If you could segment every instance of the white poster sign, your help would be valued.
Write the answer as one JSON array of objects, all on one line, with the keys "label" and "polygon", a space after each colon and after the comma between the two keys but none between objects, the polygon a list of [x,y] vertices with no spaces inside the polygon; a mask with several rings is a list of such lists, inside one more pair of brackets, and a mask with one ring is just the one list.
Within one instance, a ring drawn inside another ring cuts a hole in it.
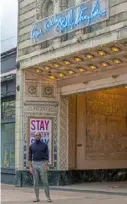
[{"label": "white poster sign", "polygon": [[52,119],[50,118],[51,119],[47,118],[33,118],[35,117],[31,118],[30,119],[29,123],[30,122],[29,126],[30,130],[30,144],[34,143],[35,141],[35,133],[39,131],[41,134],[41,141],[42,141],[48,145],[49,153],[49,164],[52,164]]}]

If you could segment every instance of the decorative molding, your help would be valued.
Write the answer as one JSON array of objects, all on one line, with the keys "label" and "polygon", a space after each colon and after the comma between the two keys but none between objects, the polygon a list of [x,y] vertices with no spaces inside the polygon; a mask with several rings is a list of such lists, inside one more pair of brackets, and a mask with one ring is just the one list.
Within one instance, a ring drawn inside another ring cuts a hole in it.
[{"label": "decorative molding", "polygon": [[42,97],[44,97],[53,98],[54,96],[54,86],[48,85],[43,85],[42,88]]},{"label": "decorative molding", "polygon": [[54,101],[26,101],[25,100],[24,105],[39,105],[48,106],[46,105],[53,106],[58,106],[58,102]]},{"label": "decorative molding", "polygon": [[36,0],[36,7],[37,19],[41,19],[41,11],[42,5],[42,3],[43,5],[45,0]]},{"label": "decorative molding", "polygon": [[60,142],[59,146],[60,144],[59,150],[60,148],[60,153],[59,157],[60,159],[59,163],[60,161],[59,167],[60,165],[60,169],[65,170],[69,169],[68,168],[68,97],[61,96],[60,99]]},{"label": "decorative molding", "polygon": [[47,103],[44,105],[45,104],[41,105],[42,104],[26,105],[24,107],[24,111],[29,112],[43,112],[49,114],[47,113],[51,113],[56,114],[57,110],[57,106],[55,104],[53,105],[54,104],[50,105],[49,103]]},{"label": "decorative molding", "polygon": [[25,85],[25,97],[39,97],[39,83],[37,82],[26,82]]},{"label": "decorative molding", "polygon": [[52,3],[54,2],[51,0],[36,0],[36,7],[37,19],[41,19],[45,17],[46,17],[46,6],[49,5],[47,4],[51,2]]},{"label": "decorative molding", "polygon": [[30,101],[30,103],[35,101],[35,103],[37,102],[41,103],[42,101],[46,103],[50,101],[51,102],[56,102],[57,98],[57,93],[56,82],[52,81],[51,81],[45,78],[41,75],[37,75],[36,72],[36,70],[31,68],[31,70],[25,70],[25,85],[24,83],[25,88],[24,97],[25,101]]},{"label": "decorative molding", "polygon": [[28,92],[31,94],[35,94],[36,92],[36,87],[35,86],[32,86],[28,87]]}]

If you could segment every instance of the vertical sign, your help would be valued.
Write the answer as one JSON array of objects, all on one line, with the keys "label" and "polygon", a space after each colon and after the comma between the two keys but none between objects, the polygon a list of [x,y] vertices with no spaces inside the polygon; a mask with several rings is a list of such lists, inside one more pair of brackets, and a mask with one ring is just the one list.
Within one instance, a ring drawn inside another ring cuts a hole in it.
[{"label": "vertical sign", "polygon": [[52,164],[52,119],[50,118],[41,118],[31,117],[29,120],[29,132],[30,138],[29,136],[30,144],[31,144],[35,142],[35,134],[36,132],[40,132],[41,134],[41,141],[42,141],[48,145],[49,153],[49,164]]}]

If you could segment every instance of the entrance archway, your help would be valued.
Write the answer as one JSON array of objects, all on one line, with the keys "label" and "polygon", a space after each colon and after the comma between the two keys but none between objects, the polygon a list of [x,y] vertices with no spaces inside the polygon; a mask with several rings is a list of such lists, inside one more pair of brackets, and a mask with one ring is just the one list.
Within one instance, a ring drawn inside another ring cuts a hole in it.
[{"label": "entrance archway", "polygon": [[69,169],[75,169],[79,170],[88,169],[100,169],[123,168],[127,168],[127,164],[126,160],[127,156],[127,88],[123,87],[119,87],[121,88],[116,88],[98,91],[91,92],[75,95],[69,96]]}]

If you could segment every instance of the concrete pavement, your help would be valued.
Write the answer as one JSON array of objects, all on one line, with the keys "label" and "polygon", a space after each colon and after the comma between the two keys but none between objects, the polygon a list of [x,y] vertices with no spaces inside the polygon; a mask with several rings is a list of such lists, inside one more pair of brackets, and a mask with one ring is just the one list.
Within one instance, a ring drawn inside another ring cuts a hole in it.
[{"label": "concrete pavement", "polygon": [[[96,193],[92,194],[93,193],[89,193],[81,192],[83,193],[77,192],[71,192],[63,191],[51,190],[51,195],[53,202],[53,204],[127,204],[127,196],[117,195],[100,194]],[[33,188],[17,188],[11,185],[2,185],[2,193],[1,198],[2,204],[30,204],[34,203],[32,201],[34,198]],[[41,201],[40,204],[43,203],[47,203],[45,199],[45,196],[43,191],[41,188],[40,193],[40,197]]]},{"label": "concrete pavement", "polygon": [[123,195],[127,196],[127,183],[126,181],[124,182],[109,182],[95,183],[97,182],[93,183],[85,183],[72,185],[66,186],[59,186],[53,187],[54,190],[58,190],[71,191],[76,192],[93,193],[105,194],[118,195]]}]

